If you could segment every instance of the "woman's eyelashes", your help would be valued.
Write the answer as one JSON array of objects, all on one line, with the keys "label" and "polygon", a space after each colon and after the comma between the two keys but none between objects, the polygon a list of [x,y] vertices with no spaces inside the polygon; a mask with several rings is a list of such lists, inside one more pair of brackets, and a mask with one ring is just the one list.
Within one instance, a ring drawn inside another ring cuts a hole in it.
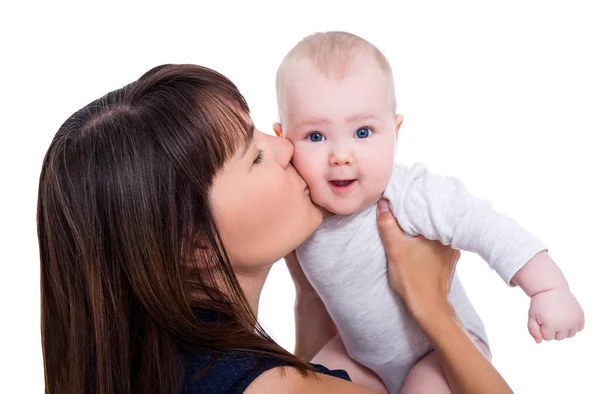
[{"label": "woman's eyelashes", "polygon": [[262,149],[258,149],[258,152],[256,157],[253,162],[253,164],[257,164],[261,163],[263,159],[263,155],[264,151]]}]

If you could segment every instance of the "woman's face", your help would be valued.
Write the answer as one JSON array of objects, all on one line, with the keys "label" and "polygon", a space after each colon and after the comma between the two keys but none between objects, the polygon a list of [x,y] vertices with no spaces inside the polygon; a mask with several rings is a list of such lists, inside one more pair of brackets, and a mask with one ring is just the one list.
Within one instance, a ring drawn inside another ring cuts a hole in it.
[{"label": "woman's face", "polygon": [[311,201],[307,185],[292,165],[293,146],[288,140],[268,135],[255,129],[253,138],[247,148],[243,147],[229,160],[215,177],[210,196],[214,218],[233,267],[238,272],[272,264],[293,250],[301,243],[318,227],[322,220],[322,211]]}]

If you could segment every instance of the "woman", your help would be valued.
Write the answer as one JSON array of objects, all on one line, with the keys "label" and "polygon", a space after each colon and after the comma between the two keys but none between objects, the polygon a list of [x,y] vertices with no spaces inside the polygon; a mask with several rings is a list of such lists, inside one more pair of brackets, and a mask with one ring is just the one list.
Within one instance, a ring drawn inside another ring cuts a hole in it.
[{"label": "woman", "polygon": [[[294,249],[315,230],[323,218],[320,210],[311,202],[306,185],[290,163],[293,148],[290,142],[255,131],[245,100],[229,80],[212,70],[193,65],[168,65],[152,69],[135,82],[98,99],[72,115],[57,132],[44,159],[38,198],[38,232],[41,258],[42,330],[46,393],[136,393],[225,392],[246,393],[283,392],[371,392],[357,384],[348,382],[346,373],[312,365],[280,348],[256,322],[259,295],[271,265]],[[379,215],[390,261],[390,280],[441,355],[454,389],[466,392],[511,392],[500,377],[462,331],[446,299],[447,284],[457,257],[454,251],[424,240],[405,240],[388,210]],[[311,295],[292,259],[288,260],[299,291],[299,306]],[[318,349],[303,349],[305,355]]]}]

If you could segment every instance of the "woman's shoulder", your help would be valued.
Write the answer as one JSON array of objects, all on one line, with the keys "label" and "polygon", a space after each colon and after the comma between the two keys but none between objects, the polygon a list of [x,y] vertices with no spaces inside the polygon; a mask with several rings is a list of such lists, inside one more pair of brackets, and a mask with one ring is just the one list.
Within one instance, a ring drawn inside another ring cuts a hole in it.
[{"label": "woman's shoulder", "polygon": [[302,375],[298,370],[290,366],[272,368],[259,375],[247,388],[243,393],[248,394],[279,393],[293,394],[298,393],[325,394],[341,392],[351,394],[372,394],[372,392],[363,387],[352,383],[345,372],[342,371],[346,378],[339,379],[340,376],[326,372],[333,372],[321,366],[322,370],[315,374]]},{"label": "woman's shoulder", "polygon": [[[264,357],[251,354],[229,353],[224,353],[217,355],[199,352],[187,353],[184,358],[185,362],[184,388],[183,393],[188,394],[213,393],[252,393],[255,388],[259,390],[254,392],[278,392],[267,389],[267,387],[278,387],[280,391],[285,386],[299,384],[304,377],[285,361],[272,357]],[[336,380],[350,380],[346,372],[341,370],[332,371],[320,365],[313,364],[314,369],[321,375],[328,376]]]},{"label": "woman's shoulder", "polygon": [[276,367],[285,365],[285,363],[273,358],[259,357],[251,354],[229,353],[212,354],[201,352],[186,353],[184,358],[185,364],[184,387],[183,393],[188,394],[213,393],[242,393],[249,384],[258,376],[265,371]]}]

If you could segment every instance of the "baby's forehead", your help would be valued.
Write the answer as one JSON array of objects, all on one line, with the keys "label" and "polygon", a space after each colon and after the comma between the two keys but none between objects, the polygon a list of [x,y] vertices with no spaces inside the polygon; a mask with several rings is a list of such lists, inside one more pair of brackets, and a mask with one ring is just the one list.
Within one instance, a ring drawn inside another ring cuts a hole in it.
[{"label": "baby's forehead", "polygon": [[368,81],[375,86],[380,87],[388,91],[391,96],[395,97],[393,76],[379,64],[377,60],[371,56],[358,57],[349,62],[336,64],[335,62],[327,66],[317,63],[315,59],[304,57],[294,59],[290,59],[280,68],[277,79],[277,91],[278,99],[282,99],[283,94],[289,91],[304,87],[308,84],[312,86],[318,86],[319,89],[325,89],[338,85],[351,86],[352,82]]},{"label": "baby's forehead", "polygon": [[289,72],[281,82],[278,92],[278,100],[280,116],[284,116],[291,121],[302,121],[306,118],[317,118],[326,119],[334,109],[336,118],[342,117],[357,118],[383,114],[388,115],[390,111],[395,113],[394,91],[383,71],[376,65],[372,63],[359,62],[339,72],[327,74],[308,61],[303,61],[290,68]]},{"label": "baby's forehead", "polygon": [[277,97],[280,113],[287,104],[289,92],[307,92],[300,85],[314,85],[316,89],[320,88],[327,89],[323,85],[336,88],[328,82],[335,81],[340,81],[344,82],[348,75],[359,75],[364,72],[370,74],[364,78],[372,78],[373,83],[382,82],[382,90],[387,91],[391,108],[395,113],[396,101],[393,74],[389,63],[381,51],[371,43],[364,39],[348,32],[332,31],[333,32],[316,33],[306,37],[296,44],[284,58],[278,69],[276,79]]},{"label": "baby's forehead", "polygon": [[352,59],[344,62],[319,63],[314,59],[306,57],[295,59],[290,59],[285,67],[282,67],[279,77],[282,89],[299,78],[313,80],[310,82],[318,82],[325,83],[329,81],[343,82],[353,76],[364,75],[367,73],[377,75],[387,79],[387,73],[378,63],[375,59],[369,56]]}]

